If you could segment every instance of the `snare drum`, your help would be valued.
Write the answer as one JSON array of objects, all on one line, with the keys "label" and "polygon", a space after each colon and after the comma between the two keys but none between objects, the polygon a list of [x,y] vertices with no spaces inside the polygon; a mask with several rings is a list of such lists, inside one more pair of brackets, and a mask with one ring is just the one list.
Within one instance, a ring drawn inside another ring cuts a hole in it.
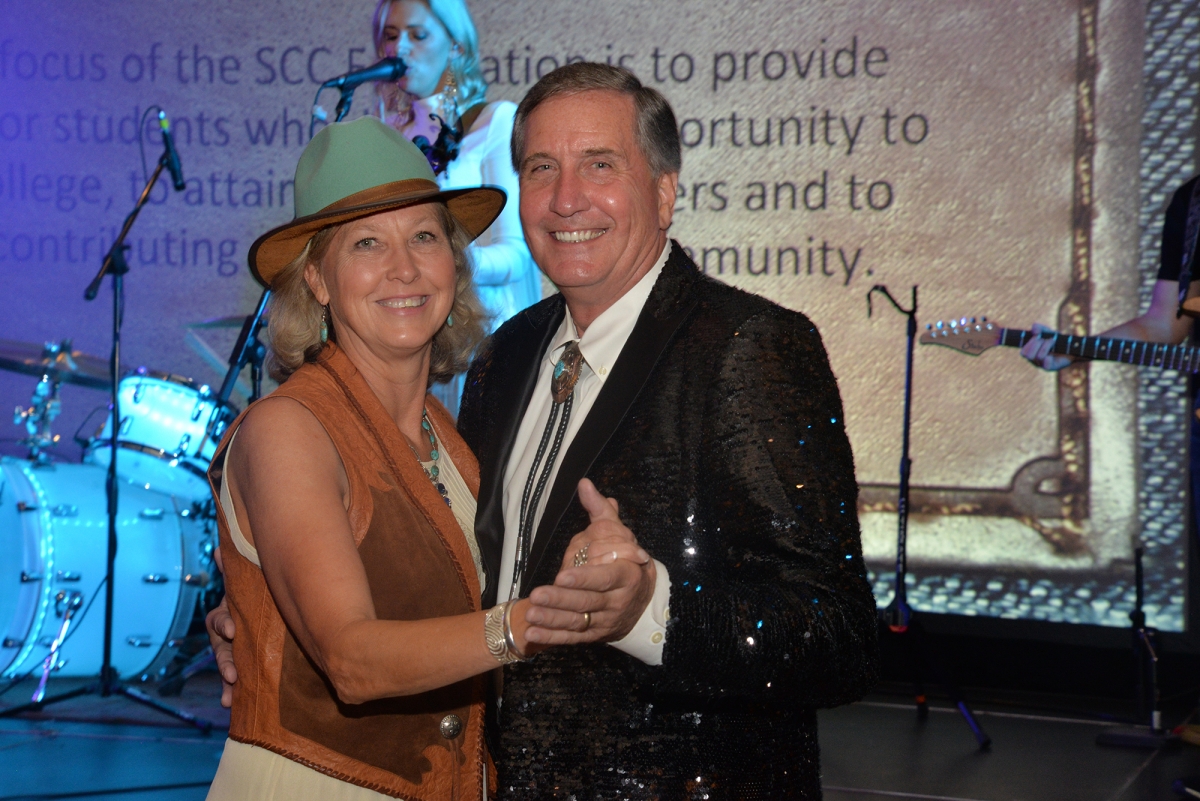
[{"label": "snare drum", "polygon": [[[0,628],[0,673],[11,678],[41,667],[62,624],[62,614],[76,592],[82,600],[59,654],[66,663],[55,676],[98,675],[102,662],[105,602],[102,586],[107,560],[106,470],[93,465],[61,464],[38,466],[28,461],[0,458]],[[200,569],[207,565],[207,545],[203,523],[194,517],[189,503],[131,485],[121,486],[117,527],[118,547],[115,564],[112,664],[124,678],[149,674],[169,662],[175,651],[167,642],[186,635],[207,577]]]},{"label": "snare drum", "polygon": [[[215,398],[208,385],[200,385],[182,376],[160,373],[141,368],[120,382],[118,392],[122,422],[119,437],[118,475],[143,488],[195,501],[202,501],[211,497],[205,474],[220,436],[226,417],[218,414]],[[83,461],[107,468],[111,454],[110,442],[112,419],[111,412],[101,432],[91,443]]]}]

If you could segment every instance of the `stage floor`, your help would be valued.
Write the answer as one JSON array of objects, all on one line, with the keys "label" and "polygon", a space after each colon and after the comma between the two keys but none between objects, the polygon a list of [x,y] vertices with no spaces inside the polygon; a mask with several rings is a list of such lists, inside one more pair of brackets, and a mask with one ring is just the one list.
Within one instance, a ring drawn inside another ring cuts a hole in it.
[{"label": "stage floor", "polygon": [[1017,712],[976,704],[978,722],[994,740],[990,752],[980,752],[964,719],[946,702],[935,702],[926,721],[918,721],[914,708],[888,696],[877,695],[857,704],[819,713],[825,801],[883,801],[887,799],[925,799],[943,801],[1146,801],[1175,798],[1171,783],[1180,776],[1200,774],[1200,749],[1189,745],[1157,752],[1096,746],[1095,738],[1108,724],[1067,713],[1048,713],[1027,709]]},{"label": "stage floor", "polygon": [[[1200,774],[1200,749],[1185,745],[1175,751],[1155,752],[1097,747],[1093,739],[1107,724],[1075,714],[1038,712],[1036,708],[978,703],[979,721],[995,741],[990,753],[980,753],[968,728],[955,711],[935,701],[929,719],[919,723],[912,708],[881,692],[861,703],[819,713],[826,801],[882,801],[889,798],[958,801],[1146,801],[1172,798],[1171,783],[1176,777]],[[84,698],[62,703],[35,719],[0,719],[0,801],[50,798],[187,801],[203,799],[220,757],[225,732],[217,730],[207,737],[156,713],[118,698]],[[228,715],[215,703],[220,691],[214,674],[202,674],[190,681],[180,698],[164,700],[227,727]],[[16,687],[2,700],[10,704],[27,696],[33,685]],[[51,692],[61,692],[81,683],[63,679],[51,685]],[[125,720],[124,724],[103,723],[104,718]]]}]

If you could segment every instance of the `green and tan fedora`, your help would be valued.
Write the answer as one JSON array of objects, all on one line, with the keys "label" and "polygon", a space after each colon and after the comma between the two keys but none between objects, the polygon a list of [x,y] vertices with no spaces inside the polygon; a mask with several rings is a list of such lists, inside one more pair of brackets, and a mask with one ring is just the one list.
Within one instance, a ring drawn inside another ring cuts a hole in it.
[{"label": "green and tan fedora", "polygon": [[373,117],[363,117],[351,122],[335,123],[324,128],[308,143],[297,165],[294,184],[295,216],[291,222],[268,231],[256,240],[249,250],[249,266],[254,277],[267,288],[277,274],[301,253],[311,237],[323,228],[380,212],[431,201],[441,201],[473,240],[489,227],[503,209],[506,197],[503,190],[493,187],[441,190],[423,153],[397,131]]}]

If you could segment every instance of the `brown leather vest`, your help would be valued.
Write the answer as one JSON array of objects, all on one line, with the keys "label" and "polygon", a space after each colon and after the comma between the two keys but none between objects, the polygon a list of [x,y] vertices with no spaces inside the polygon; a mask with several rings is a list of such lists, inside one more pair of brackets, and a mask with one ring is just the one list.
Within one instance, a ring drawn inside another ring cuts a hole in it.
[{"label": "brown leather vest", "polygon": [[[218,502],[219,527],[228,602],[236,627],[234,656],[239,678],[234,688],[230,738],[263,747],[333,777],[397,797],[432,801],[481,798],[481,766],[486,759],[483,731],[486,676],[478,676],[431,692],[352,705],[340,703],[332,686],[292,636],[274,604],[261,570],[242,556],[230,539],[228,524]],[[346,355],[331,343],[315,363],[306,364],[272,394],[298,400],[319,420],[339,453],[349,481],[349,520],[366,572],[378,619],[413,620],[469,613],[480,609],[480,587],[467,543],[451,512],[416,461],[401,433]],[[473,495],[478,493],[478,465],[442,406],[430,397],[426,404],[441,447],[448,452]],[[240,416],[217,450],[208,474],[217,498],[227,447]],[[442,722],[452,714],[462,722],[460,734],[445,738]]]}]

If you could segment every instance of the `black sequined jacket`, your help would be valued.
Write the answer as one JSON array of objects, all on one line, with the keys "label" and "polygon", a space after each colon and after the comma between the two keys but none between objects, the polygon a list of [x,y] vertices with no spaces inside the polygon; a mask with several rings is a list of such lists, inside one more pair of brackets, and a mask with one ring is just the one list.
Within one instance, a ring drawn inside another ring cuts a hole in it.
[{"label": "black sequined jacket", "polygon": [[[552,583],[570,538],[589,523],[574,490],[583,475],[620,503],[621,516],[647,551],[667,567],[671,583],[669,619],[662,666],[649,666],[607,645],[557,648],[505,669],[497,758],[501,797],[515,799],[820,799],[816,709],[857,700],[877,678],[876,612],[862,559],[856,509],[857,488],[838,390],[818,333],[807,317],[702,275],[676,242],[670,257],[595,404],[564,457],[534,541],[524,587]],[[489,580],[484,607],[494,604],[503,538],[503,474],[545,350],[564,316],[564,300],[557,294],[518,314],[496,332],[468,373],[458,428],[480,459],[481,480],[476,531]]]}]

